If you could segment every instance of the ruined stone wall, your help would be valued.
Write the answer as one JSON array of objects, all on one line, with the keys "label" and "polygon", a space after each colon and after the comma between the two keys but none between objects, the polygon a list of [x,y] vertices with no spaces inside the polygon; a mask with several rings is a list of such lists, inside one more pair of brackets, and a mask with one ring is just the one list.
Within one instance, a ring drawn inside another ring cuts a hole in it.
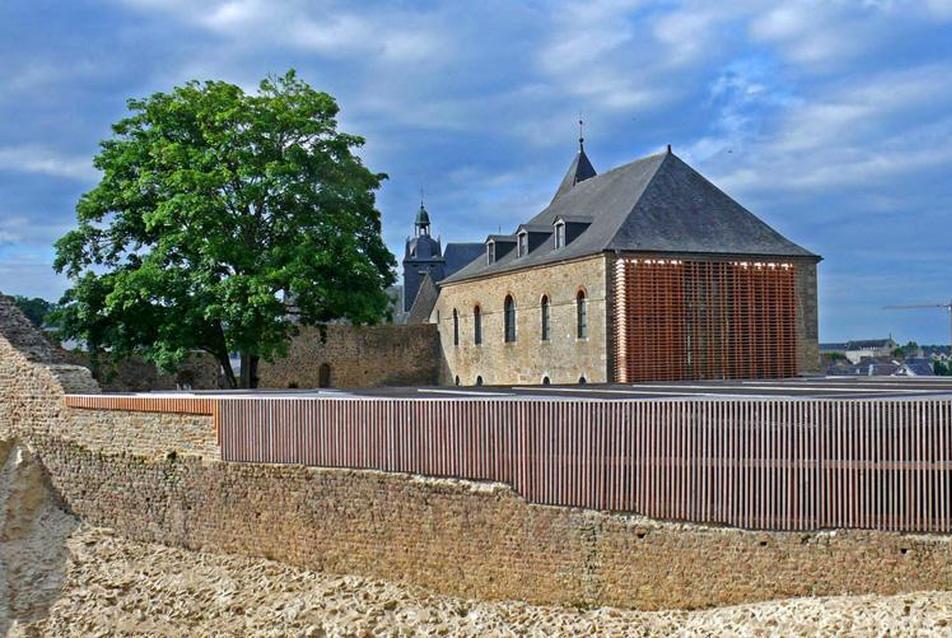
[{"label": "ruined stone wall", "polygon": [[478,598],[514,598],[539,603],[622,606],[648,609],[721,605],[784,597],[870,592],[887,593],[952,587],[952,545],[947,538],[876,532],[766,533],[659,523],[637,517],[527,504],[506,487],[374,472],[201,462],[193,457],[149,461],[130,455],[107,455],[62,441],[43,446],[42,459],[71,509],[90,523],[112,527],[131,537],[199,549],[261,556],[328,572],[360,574],[421,585],[445,593]]},{"label": "ruined stone wall", "polygon": [[[487,384],[540,384],[545,376],[554,384],[575,384],[583,376],[588,383],[608,382],[608,349],[606,256],[598,255],[590,258],[476,279],[443,286],[431,320],[438,321],[445,367],[443,382],[452,385],[458,376],[461,385],[474,385],[478,376]],[[580,289],[586,292],[588,311],[588,337],[579,340],[576,330],[576,296]],[[504,339],[504,299],[511,294],[516,304],[516,341],[508,344]],[[541,301],[544,294],[550,300],[550,337],[545,342],[541,338]],[[482,344],[474,344],[474,308],[479,305],[482,327]],[[453,309],[459,314],[459,345],[453,345]]]},{"label": "ruined stone wall", "polygon": [[[117,363],[106,363],[94,374],[103,392],[128,392],[171,391],[188,388],[195,390],[212,390],[220,388],[220,364],[213,356],[200,352],[195,352],[173,373],[162,372],[154,363],[138,357],[127,358]],[[70,363],[85,367],[90,367],[88,353],[76,351],[64,351],[64,356]]]},{"label": "ruined stone wall", "polygon": [[438,382],[439,360],[439,338],[434,325],[396,325],[388,324],[375,326],[330,325],[326,327],[326,339],[322,340],[320,330],[312,327],[301,328],[301,332],[290,344],[288,356],[273,363],[261,362],[258,369],[259,387],[280,389],[291,388],[316,388],[322,386],[321,367],[326,365],[329,370],[328,386],[338,388],[360,388],[386,386],[432,385]]}]

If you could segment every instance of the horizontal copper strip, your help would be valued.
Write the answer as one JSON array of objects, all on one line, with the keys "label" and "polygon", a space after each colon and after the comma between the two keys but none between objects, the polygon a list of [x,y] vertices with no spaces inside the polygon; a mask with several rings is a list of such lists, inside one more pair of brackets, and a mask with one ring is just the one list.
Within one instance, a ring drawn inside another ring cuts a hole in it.
[{"label": "horizontal copper strip", "polygon": [[217,407],[218,400],[189,397],[163,398],[124,396],[66,395],[65,400],[67,407],[100,410],[202,415],[213,416]]}]

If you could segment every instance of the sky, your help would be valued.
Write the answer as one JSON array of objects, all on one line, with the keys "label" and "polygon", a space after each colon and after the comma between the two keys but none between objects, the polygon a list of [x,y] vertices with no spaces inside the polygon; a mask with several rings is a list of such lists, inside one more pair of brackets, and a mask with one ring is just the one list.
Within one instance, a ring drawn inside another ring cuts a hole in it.
[{"label": "sky", "polygon": [[488,233],[511,230],[546,206],[576,151],[579,113],[585,120],[586,151],[599,173],[672,145],[675,153],[788,238],[825,257],[819,268],[821,342],[886,336],[923,343],[949,343],[949,317],[940,310],[890,311],[884,305],[948,302],[952,291],[952,0],[817,2],[595,0],[591,2],[488,0],[469,2],[270,0],[4,0],[0,5],[0,292],[57,299],[69,282],[52,271],[52,243],[74,224],[76,200],[98,182],[91,160],[114,121],[124,116],[126,99],[168,90],[191,79],[230,81],[252,92],[263,77],[295,68],[302,79],[339,100],[341,129],[367,138],[360,155],[372,170],[390,175],[378,195],[386,241],[399,260],[423,191],[436,232],[446,241],[482,241]]}]

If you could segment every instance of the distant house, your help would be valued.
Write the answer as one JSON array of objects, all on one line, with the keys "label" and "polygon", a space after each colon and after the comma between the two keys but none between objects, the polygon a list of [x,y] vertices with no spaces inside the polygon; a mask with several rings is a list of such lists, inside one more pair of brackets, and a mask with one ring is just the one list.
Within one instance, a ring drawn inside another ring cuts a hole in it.
[{"label": "distant house", "polygon": [[858,364],[865,359],[876,359],[886,357],[891,357],[899,345],[891,337],[883,339],[856,340],[847,342],[842,352],[850,362],[854,364]]},{"label": "distant house", "polygon": [[928,359],[908,359],[902,363],[899,369],[894,376],[912,376],[916,377],[929,376],[935,376],[932,362]]}]

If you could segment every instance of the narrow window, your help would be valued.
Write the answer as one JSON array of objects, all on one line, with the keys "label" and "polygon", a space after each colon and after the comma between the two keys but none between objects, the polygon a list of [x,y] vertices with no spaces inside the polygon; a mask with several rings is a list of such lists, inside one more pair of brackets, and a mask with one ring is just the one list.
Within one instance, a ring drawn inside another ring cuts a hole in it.
[{"label": "narrow window", "polygon": [[515,303],[511,295],[507,295],[504,304],[504,340],[508,343],[516,342],[516,308]]},{"label": "narrow window", "polygon": [[518,257],[522,257],[526,255],[528,251],[528,243],[527,239],[528,237],[527,233],[520,233],[518,236]]},{"label": "narrow window", "polygon": [[495,246],[494,242],[487,242],[487,264],[492,265],[495,260]]},{"label": "narrow window", "polygon": [[483,379],[481,376],[477,376],[476,379],[475,384],[478,386],[482,386],[483,384]]},{"label": "narrow window", "polygon": [[587,382],[585,376],[580,376],[578,383],[580,385],[585,385]]},{"label": "narrow window", "polygon": [[580,340],[588,337],[587,306],[586,297],[584,291],[578,291],[576,302],[577,306],[577,336]]},{"label": "narrow window", "polygon": [[550,307],[549,298],[545,294],[542,298],[540,307],[541,309],[541,341],[548,341],[550,337]]},{"label": "narrow window", "polygon": [[457,374],[455,377],[455,385],[458,386],[460,385],[460,378]]},{"label": "narrow window", "polygon": [[555,247],[556,249],[564,247],[565,243],[565,223],[557,223],[555,226]]},{"label": "narrow window", "polygon": [[542,385],[548,386],[549,384],[550,386],[550,379],[548,376],[544,376],[542,380]]},{"label": "narrow window", "polygon": [[474,345],[481,345],[482,341],[481,311],[480,306],[476,305],[474,308],[473,314],[474,318]]},{"label": "narrow window", "polygon": [[453,336],[454,346],[459,346],[459,317],[458,312],[454,307],[453,314]]}]

